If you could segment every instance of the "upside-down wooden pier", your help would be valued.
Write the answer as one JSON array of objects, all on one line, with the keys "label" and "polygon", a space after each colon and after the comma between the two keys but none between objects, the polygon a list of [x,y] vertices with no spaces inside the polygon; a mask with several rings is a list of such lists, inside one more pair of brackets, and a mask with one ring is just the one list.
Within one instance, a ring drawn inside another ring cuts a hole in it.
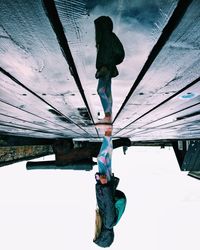
[{"label": "upside-down wooden pier", "polygon": [[40,141],[48,139],[48,146],[53,141],[54,146],[73,139],[81,141],[86,140],[98,140],[102,135],[94,125],[98,119],[98,112],[102,113],[102,108],[96,91],[97,83],[95,76],[95,61],[96,55],[94,25],[94,19],[102,15],[107,15],[112,18],[114,25],[114,31],[120,38],[124,46],[126,54],[124,62],[118,67],[120,75],[112,80],[113,104],[113,139],[125,139],[124,145],[156,143],[160,145],[167,143],[173,145],[181,164],[183,160],[179,154],[180,142],[185,145],[189,142],[195,143],[200,137],[200,0],[136,1],[125,1],[69,0],[16,0],[0,0],[0,134],[2,138],[12,138],[17,143],[16,137],[21,138],[27,143],[28,139]]}]

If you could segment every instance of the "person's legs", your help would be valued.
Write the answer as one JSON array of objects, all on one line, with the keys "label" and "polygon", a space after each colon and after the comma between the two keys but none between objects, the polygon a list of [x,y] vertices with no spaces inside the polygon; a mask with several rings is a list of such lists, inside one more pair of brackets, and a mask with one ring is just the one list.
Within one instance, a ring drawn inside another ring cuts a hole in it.
[{"label": "person's legs", "polygon": [[112,101],[111,84],[111,79],[110,74],[107,74],[106,76],[99,78],[99,80],[97,90],[99,96],[104,110],[105,116],[111,116],[112,112]]},{"label": "person's legs", "polygon": [[112,97],[111,82],[111,78],[109,78],[109,84],[106,85],[106,93],[108,106],[106,111],[105,114],[106,115],[111,116],[112,114],[112,104],[113,102]]},{"label": "person's legs", "polygon": [[101,175],[106,175],[107,179],[107,181],[110,181],[112,175],[111,162],[113,146],[112,143],[112,137],[110,136],[104,136],[102,145],[98,156],[97,159],[98,167],[100,176]]}]

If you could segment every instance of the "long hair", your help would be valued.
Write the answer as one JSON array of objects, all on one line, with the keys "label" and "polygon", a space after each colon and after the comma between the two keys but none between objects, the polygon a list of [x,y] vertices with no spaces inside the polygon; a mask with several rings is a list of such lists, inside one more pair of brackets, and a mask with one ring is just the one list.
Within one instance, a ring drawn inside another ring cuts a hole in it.
[{"label": "long hair", "polygon": [[101,232],[102,224],[102,219],[99,212],[99,211],[98,207],[95,211],[95,232],[94,241],[98,238]]},{"label": "long hair", "polygon": [[99,212],[99,209],[96,209],[95,227],[95,236],[93,240],[94,243],[101,247],[108,247],[113,243],[114,237],[114,233],[113,228],[109,229],[105,228],[103,225],[101,216]]}]

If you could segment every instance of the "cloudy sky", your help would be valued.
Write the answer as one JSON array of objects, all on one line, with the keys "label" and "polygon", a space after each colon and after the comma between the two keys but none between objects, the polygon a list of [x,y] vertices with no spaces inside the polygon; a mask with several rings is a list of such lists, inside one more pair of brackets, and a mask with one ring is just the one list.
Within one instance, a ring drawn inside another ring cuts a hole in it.
[{"label": "cloudy sky", "polygon": [[119,66],[120,70],[120,80],[128,80],[130,85],[138,74],[153,46],[157,40],[164,27],[177,4],[177,0],[160,0],[162,1],[154,0],[149,1],[141,0],[136,0],[132,1],[128,0],[111,0],[107,1],[103,0],[99,1],[77,1],[71,2],[60,0],[56,0],[56,5],[59,15],[64,26],[65,32],[81,78],[84,84],[87,84],[87,81],[93,79],[95,68],[95,59],[96,55],[94,21],[98,17],[104,15],[110,16],[114,24],[114,32],[118,35],[124,46],[126,54],[123,64]]},{"label": "cloudy sky", "polygon": [[[120,0],[82,1],[78,0],[73,2],[61,0],[56,0],[55,3],[66,34],[73,57],[86,95],[92,107],[100,107],[100,102],[96,95],[97,80],[94,77],[96,69],[95,64],[96,56],[95,37],[94,20],[103,15],[110,16],[113,21],[114,26],[113,30],[121,40],[125,50],[125,60],[118,66],[119,76],[113,79],[112,89],[114,100],[113,115],[117,112],[132,86],[148,57],[148,56],[177,4],[177,0],[152,0],[148,1],[142,0]],[[156,77],[160,80],[160,75]]]},{"label": "cloudy sky", "polygon": [[[94,176],[96,168],[90,172],[62,171],[26,171],[24,162],[12,165],[0,169],[0,233],[1,237],[0,248],[6,250],[20,249],[25,250],[46,249],[50,250],[83,249],[100,249],[92,242],[94,231],[94,213],[96,205],[94,187],[95,183]],[[115,229],[115,240],[110,249],[117,250],[121,249],[154,250],[166,250],[170,249],[195,250],[199,249],[198,237],[200,200],[199,188],[200,182],[184,173],[180,172],[173,151],[169,149],[131,147],[125,157],[122,153],[122,149],[116,149],[113,154],[113,170],[116,176],[120,177],[119,189],[123,190],[127,197],[127,205],[126,210],[121,220]]]}]

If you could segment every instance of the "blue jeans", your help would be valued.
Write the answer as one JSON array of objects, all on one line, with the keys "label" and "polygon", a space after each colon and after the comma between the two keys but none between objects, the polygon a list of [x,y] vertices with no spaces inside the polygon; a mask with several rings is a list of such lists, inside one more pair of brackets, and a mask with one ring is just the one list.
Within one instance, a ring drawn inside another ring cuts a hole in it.
[{"label": "blue jeans", "polygon": [[106,76],[99,78],[97,90],[99,96],[104,110],[104,113],[109,113],[111,116],[112,112],[112,101],[111,84],[111,78],[110,73],[106,75]]},{"label": "blue jeans", "polygon": [[97,159],[99,173],[103,175],[106,175],[108,181],[110,181],[112,174],[111,164],[112,154],[113,146],[112,141],[112,137],[110,136],[104,136],[100,151],[98,156]]}]

